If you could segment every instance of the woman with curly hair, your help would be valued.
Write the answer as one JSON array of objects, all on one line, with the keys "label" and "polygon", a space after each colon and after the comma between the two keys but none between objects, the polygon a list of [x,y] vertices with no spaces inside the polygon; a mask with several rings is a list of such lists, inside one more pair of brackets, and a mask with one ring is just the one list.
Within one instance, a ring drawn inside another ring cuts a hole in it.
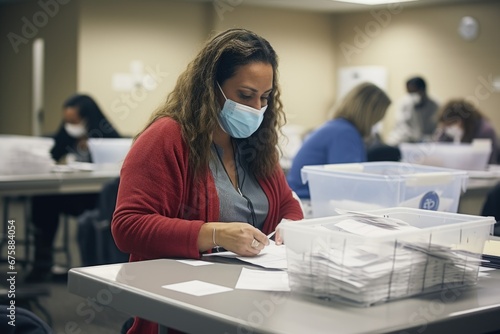
[{"label": "woman with curly hair", "polygon": [[437,141],[446,142],[470,143],[475,139],[490,139],[492,142],[492,152],[490,156],[489,163],[494,164],[498,162],[498,138],[494,129],[490,121],[472,104],[463,99],[454,99],[445,104],[439,113],[438,128],[435,136]]},{"label": "woman with curly hair", "polygon": [[[219,247],[244,256],[256,256],[269,242],[266,234],[272,232],[283,218],[295,220],[304,218],[299,202],[294,198],[279,164],[277,146],[279,130],[285,121],[278,82],[277,57],[271,45],[263,38],[248,30],[231,29],[215,36],[207,43],[178,79],[174,89],[168,96],[165,103],[152,116],[145,129],[138,134],[123,164],[116,208],[112,223],[112,231],[116,244],[122,251],[130,254],[130,261],[164,258],[196,258]],[[156,333],[158,325],[136,318],[130,333]]]}]

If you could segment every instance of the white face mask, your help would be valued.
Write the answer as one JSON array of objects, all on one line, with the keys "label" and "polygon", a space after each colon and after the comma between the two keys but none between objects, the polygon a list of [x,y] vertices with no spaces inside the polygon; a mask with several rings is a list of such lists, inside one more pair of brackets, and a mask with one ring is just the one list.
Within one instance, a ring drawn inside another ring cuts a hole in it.
[{"label": "white face mask", "polygon": [[383,129],[383,125],[382,121],[379,121],[372,126],[371,131],[371,135],[373,136],[379,134],[381,134]]},{"label": "white face mask", "polygon": [[76,138],[80,138],[84,136],[87,132],[87,130],[84,124],[83,123],[77,124],[65,123],[64,126],[65,130],[71,137]]},{"label": "white face mask", "polygon": [[421,94],[415,93],[409,93],[409,96],[412,102],[416,105],[420,103],[422,99],[420,95]]},{"label": "white face mask", "polygon": [[456,125],[452,125],[444,128],[444,133],[451,138],[452,138],[455,143],[460,143],[464,133],[464,131],[460,126]]}]

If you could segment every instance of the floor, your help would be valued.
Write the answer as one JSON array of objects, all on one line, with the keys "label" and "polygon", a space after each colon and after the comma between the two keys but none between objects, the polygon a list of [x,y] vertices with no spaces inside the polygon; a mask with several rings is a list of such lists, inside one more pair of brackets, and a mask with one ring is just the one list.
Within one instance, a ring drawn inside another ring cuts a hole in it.
[{"label": "floor", "polygon": [[[82,298],[68,293],[66,283],[62,281],[43,285],[48,288],[50,295],[46,297],[39,298],[41,304],[49,313],[52,319],[52,328],[56,334],[67,333],[102,333],[104,334],[119,333],[123,324],[129,317],[127,315],[109,308],[103,308],[91,304]],[[31,301],[29,305],[32,311],[44,321],[49,322],[44,315]],[[18,283],[16,289],[23,289],[23,283]],[[25,308],[27,304],[23,304]]]},{"label": "floor", "polygon": [[[15,302],[17,306],[29,307],[38,316],[44,321],[49,322],[46,316],[31,302],[25,303],[20,295],[28,288],[40,288],[48,290],[48,296],[39,297],[39,304],[48,311],[52,320],[52,328],[55,334],[67,333],[94,334],[103,334],[120,333],[122,326],[129,317],[128,315],[109,308],[101,308],[78,296],[70,294],[67,289],[66,275],[58,275],[52,282],[36,285],[23,283],[23,279],[26,275],[29,268],[23,268],[19,260],[24,258],[24,249],[21,240],[24,235],[24,224],[16,219],[16,260],[15,269],[17,273],[15,286],[16,292]],[[80,266],[79,252],[76,241],[76,222],[70,221],[69,228],[71,244],[72,267]],[[11,271],[5,258],[7,254],[7,249],[5,246],[0,249],[2,260],[0,264],[0,282],[6,282],[7,272]],[[11,217],[22,217],[21,212],[14,207],[10,212]],[[65,257],[61,254],[56,254],[56,262],[65,263]],[[58,229],[57,244],[61,245],[62,239],[61,228]],[[66,272],[64,267],[55,267],[55,272]],[[6,284],[2,283],[0,287],[4,288]]]}]

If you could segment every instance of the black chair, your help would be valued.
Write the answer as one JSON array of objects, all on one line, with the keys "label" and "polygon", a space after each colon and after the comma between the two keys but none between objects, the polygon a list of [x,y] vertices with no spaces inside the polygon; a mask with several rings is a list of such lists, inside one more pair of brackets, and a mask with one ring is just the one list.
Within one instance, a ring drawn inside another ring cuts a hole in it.
[{"label": "black chair", "polygon": [[397,162],[401,160],[401,153],[399,147],[390,146],[382,144],[372,146],[367,149],[367,161],[371,162],[380,161],[395,161]]},{"label": "black chair", "polygon": [[122,253],[117,247],[111,234],[111,222],[116,203],[117,195],[119,184],[119,178],[105,184],[99,196],[97,208],[85,211],[77,218],[78,224],[78,241],[82,264],[84,266],[107,264],[124,262],[128,262],[128,254]]},{"label": "black chair", "polygon": [[487,196],[486,200],[484,204],[481,212],[481,216],[493,216],[497,222],[494,227],[494,236],[500,236],[500,183],[499,183],[492,189],[491,189]]}]

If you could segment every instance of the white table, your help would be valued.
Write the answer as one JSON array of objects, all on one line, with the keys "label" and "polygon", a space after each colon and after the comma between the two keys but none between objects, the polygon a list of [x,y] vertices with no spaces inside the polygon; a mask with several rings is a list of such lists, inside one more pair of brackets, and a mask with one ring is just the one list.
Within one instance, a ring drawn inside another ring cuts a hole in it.
[{"label": "white table", "polygon": [[[119,177],[119,168],[111,168],[113,169],[86,171],[58,172],[43,174],[21,175],[0,175],[0,196],[3,202],[3,223],[2,238],[0,241],[0,251],[2,251],[4,246],[8,220],[15,218],[17,224],[21,223],[24,224],[24,240],[16,240],[17,245],[24,244],[25,248],[25,259],[18,259],[18,262],[26,263],[30,262],[30,230],[29,226],[26,222],[30,221],[30,207],[31,197],[37,195],[74,194],[99,193],[105,183]],[[23,219],[9,216],[10,202],[15,199],[22,200],[24,210]],[[64,250],[69,263],[69,255],[68,242],[66,239]],[[66,234],[65,239],[68,238]]]},{"label": "white table", "polygon": [[234,288],[243,265],[218,263],[196,267],[173,260],[162,259],[149,261],[70,269],[68,287],[71,293],[126,313],[159,323],[160,333],[166,333],[166,326],[190,333],[359,333],[484,333],[500,329],[500,270],[492,271],[490,278],[481,278],[477,286],[466,289],[451,289],[436,293],[394,301],[367,308],[358,308],[287,292],[275,292],[244,290],[236,290],[199,297],[162,288],[163,285],[197,280]]},{"label": "white table", "polygon": [[109,170],[81,171],[69,172],[63,172],[43,174],[21,175],[0,175],[0,197],[28,196],[39,195],[66,194],[95,193],[99,192],[102,188],[103,184],[119,176],[119,169],[111,169]]}]

